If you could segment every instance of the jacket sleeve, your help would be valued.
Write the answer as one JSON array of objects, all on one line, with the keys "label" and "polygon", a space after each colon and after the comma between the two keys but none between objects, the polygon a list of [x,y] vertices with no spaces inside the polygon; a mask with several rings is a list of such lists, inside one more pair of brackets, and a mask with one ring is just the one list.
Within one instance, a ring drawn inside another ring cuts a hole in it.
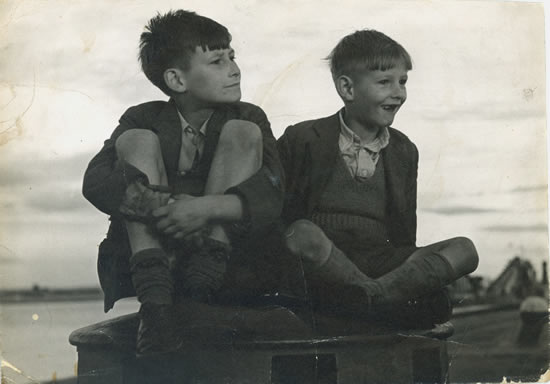
[{"label": "jacket sleeve", "polygon": [[105,141],[101,150],[93,157],[85,171],[82,190],[84,197],[97,208],[104,213],[111,215],[117,215],[121,203],[128,185],[140,178],[148,178],[141,171],[127,162],[117,158],[115,144],[118,137],[127,130],[140,127],[139,118],[136,107],[132,107],[126,111],[124,115],[120,118],[119,124],[112,134],[110,138]]},{"label": "jacket sleeve", "polygon": [[287,225],[294,221],[297,212],[294,210],[296,197],[296,186],[294,178],[294,174],[297,170],[296,168],[298,165],[294,163],[295,154],[291,146],[293,141],[289,139],[288,127],[284,134],[277,140],[277,147],[281,160],[283,172],[283,178],[285,185],[285,193],[282,212],[282,216],[283,222]]},{"label": "jacket sleeve", "polygon": [[239,118],[250,121],[258,125],[262,133],[262,140],[263,150],[262,165],[259,171],[243,182],[227,190],[225,194],[236,194],[241,198],[245,210],[244,215],[252,233],[264,229],[277,221],[280,217],[284,195],[282,167],[276,145],[276,141],[274,137],[267,117],[263,111],[258,107],[253,107]]},{"label": "jacket sleeve", "polygon": [[405,217],[406,227],[408,228],[409,238],[409,245],[416,245],[417,225],[417,183],[418,171],[419,153],[417,147],[412,143],[412,154],[411,169],[407,186],[406,196],[408,200],[407,209]]}]

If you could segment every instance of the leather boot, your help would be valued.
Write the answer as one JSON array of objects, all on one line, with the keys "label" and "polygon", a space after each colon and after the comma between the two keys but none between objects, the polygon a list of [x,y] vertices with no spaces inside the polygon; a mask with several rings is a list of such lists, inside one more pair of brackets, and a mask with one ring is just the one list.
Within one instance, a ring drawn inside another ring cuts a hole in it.
[{"label": "leather boot", "polygon": [[136,348],[138,357],[152,356],[174,352],[178,350],[182,344],[182,334],[178,331],[177,326],[178,322],[183,322],[183,319],[178,319],[174,304],[168,304],[145,303],[141,305],[139,313],[140,317],[140,321],[137,336],[137,343]]}]

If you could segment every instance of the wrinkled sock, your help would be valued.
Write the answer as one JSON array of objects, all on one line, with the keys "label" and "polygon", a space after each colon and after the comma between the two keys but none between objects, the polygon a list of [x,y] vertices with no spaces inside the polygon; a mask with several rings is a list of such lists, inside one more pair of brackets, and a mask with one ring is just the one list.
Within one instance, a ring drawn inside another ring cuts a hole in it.
[{"label": "wrinkled sock", "polygon": [[173,279],[170,270],[168,257],[162,249],[156,248],[143,249],[130,257],[130,265],[132,280],[138,300],[142,303],[167,304],[172,304],[174,287]]},{"label": "wrinkled sock", "polygon": [[181,290],[186,296],[190,297],[199,302],[211,302],[211,296],[217,292],[221,287],[223,283],[231,250],[231,245],[206,237],[202,243],[202,245],[198,251],[192,253],[186,263],[181,274],[178,278],[181,282]]},{"label": "wrinkled sock", "polygon": [[[325,280],[341,284],[365,287],[372,285],[376,291],[376,286],[372,284],[374,280],[366,276],[344,253],[333,244],[332,245],[330,253],[327,259],[323,264],[312,271],[312,276]],[[374,294],[378,292],[373,292]]]},{"label": "wrinkled sock", "polygon": [[426,252],[425,254],[419,255],[414,255],[406,262],[394,270],[375,280],[375,282],[379,289],[378,295],[381,302],[388,303],[394,303],[405,302],[410,299],[419,297],[433,292],[440,289],[454,281],[456,277],[455,271],[444,256],[436,252]]}]

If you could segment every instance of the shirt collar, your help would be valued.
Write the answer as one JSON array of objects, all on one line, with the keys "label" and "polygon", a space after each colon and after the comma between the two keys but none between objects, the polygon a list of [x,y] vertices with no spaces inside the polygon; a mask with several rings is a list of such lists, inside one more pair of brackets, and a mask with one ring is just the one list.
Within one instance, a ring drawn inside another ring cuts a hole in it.
[{"label": "shirt collar", "polygon": [[[191,129],[195,132],[197,132],[196,131],[195,127],[191,126],[186,120],[180,112],[178,109],[178,116],[179,116],[182,128],[184,130],[189,127]],[[199,133],[203,136],[207,135],[206,134],[207,122],[208,124],[209,119],[207,119],[202,125],[200,128],[198,133]]]},{"label": "shirt collar", "polygon": [[390,135],[387,127],[382,128],[378,133],[377,137],[373,141],[369,143],[363,143],[360,137],[348,127],[344,120],[343,115],[343,109],[339,111],[340,130],[340,134],[346,142],[357,144],[374,152],[378,152],[389,144]]}]

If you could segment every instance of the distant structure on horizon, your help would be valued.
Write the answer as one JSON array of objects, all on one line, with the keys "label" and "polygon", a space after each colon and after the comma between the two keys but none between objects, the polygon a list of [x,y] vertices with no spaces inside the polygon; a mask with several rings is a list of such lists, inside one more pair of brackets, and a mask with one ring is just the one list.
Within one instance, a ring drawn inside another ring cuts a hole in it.
[{"label": "distant structure on horizon", "polygon": [[549,283],[547,269],[547,263],[543,261],[542,270],[543,272],[540,281],[537,280],[536,271],[532,264],[528,261],[516,256],[511,260],[497,278],[488,284],[481,276],[470,275],[458,280],[450,286],[451,296],[455,304],[469,305],[467,304],[494,302],[519,302],[527,297],[532,296],[548,297],[548,289]]},{"label": "distant structure on horizon", "polygon": [[[504,270],[487,288],[487,296],[493,298],[501,298],[506,297],[508,298],[523,299],[529,296],[543,296],[548,286],[548,276],[543,271],[543,277],[539,283],[536,278],[536,273],[532,264],[528,261],[516,256],[508,264]],[[546,263],[543,263],[543,270],[546,271]]]}]

